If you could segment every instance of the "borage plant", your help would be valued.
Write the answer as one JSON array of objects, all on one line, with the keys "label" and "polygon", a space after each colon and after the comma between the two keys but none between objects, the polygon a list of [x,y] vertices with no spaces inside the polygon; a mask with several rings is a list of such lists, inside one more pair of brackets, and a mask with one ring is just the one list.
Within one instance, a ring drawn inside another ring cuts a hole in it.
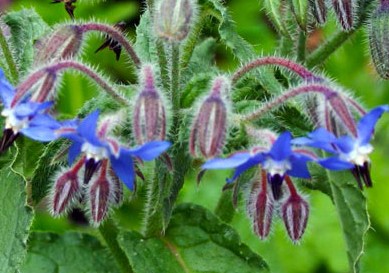
[{"label": "borage plant", "polygon": [[[122,22],[112,25],[92,20],[78,20],[76,5],[81,7],[88,2],[52,1],[63,5],[72,20],[49,27],[34,10],[6,11],[2,3],[0,42],[2,55],[0,81],[1,114],[4,128],[0,143],[1,163],[0,192],[3,200],[0,211],[1,272],[238,272],[256,272],[279,271],[281,267],[272,261],[268,263],[241,241],[238,233],[247,235],[248,225],[237,230],[233,218],[245,210],[257,240],[248,245],[262,245],[261,240],[271,240],[263,246],[274,250],[271,229],[277,229],[273,220],[279,218],[294,249],[306,247],[303,240],[310,216],[316,213],[308,199],[308,192],[321,192],[331,199],[343,230],[350,272],[359,272],[365,245],[365,236],[370,226],[363,187],[373,187],[370,155],[373,151],[373,139],[376,123],[389,109],[389,105],[381,105],[369,111],[348,91],[320,72],[321,64],[361,27],[368,25],[369,41],[373,62],[380,77],[388,78],[387,52],[388,1],[380,1],[374,11],[374,1],[366,0],[345,1],[301,0],[286,1],[270,0],[260,1],[281,43],[271,56],[257,55],[253,47],[239,36],[225,6],[217,0],[148,0],[144,5],[133,44],[125,35],[126,23]],[[125,84],[114,83],[90,65],[82,53],[90,42],[89,33],[99,33],[105,38],[96,53],[106,48],[113,51],[111,66],[127,55],[126,72],[135,76]],[[212,199],[219,198],[214,213],[202,205],[181,202],[180,193],[194,183],[193,174],[197,174],[198,187],[221,185],[210,176],[224,177],[225,173],[217,174],[218,169],[233,169],[225,184]],[[75,71],[92,81],[99,95],[84,102],[75,118],[61,111],[61,106],[73,101],[82,90],[67,90],[67,98],[58,94],[61,85],[66,89],[73,80],[63,80],[65,71]],[[339,30],[313,51],[309,50],[307,40],[327,22],[327,9],[332,9]],[[224,46],[241,65],[226,72],[214,61],[218,45]],[[44,226],[45,210],[57,219]]]}]

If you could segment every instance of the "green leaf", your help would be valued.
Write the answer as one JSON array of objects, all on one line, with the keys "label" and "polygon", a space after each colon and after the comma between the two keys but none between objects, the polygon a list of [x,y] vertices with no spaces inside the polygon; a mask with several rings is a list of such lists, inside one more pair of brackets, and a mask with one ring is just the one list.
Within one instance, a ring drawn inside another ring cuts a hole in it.
[{"label": "green leaf", "polygon": [[34,53],[34,42],[39,38],[47,31],[50,30],[48,26],[36,12],[32,9],[25,9],[15,12],[10,12],[6,14],[3,18],[5,23],[10,27],[12,36],[11,37],[11,42],[16,54],[16,60],[19,65],[19,69],[22,73],[29,69],[33,63]]},{"label": "green leaf", "polygon": [[307,26],[308,10],[308,0],[289,0],[291,7],[293,13],[296,19],[296,20],[302,31],[305,31]]},{"label": "green leaf", "polygon": [[[226,8],[222,5],[220,1],[216,0],[204,0],[199,2],[205,1],[204,6],[209,8],[213,10],[218,15],[218,19],[220,24],[218,29],[221,40],[232,52],[237,59],[241,62],[246,62],[250,61],[254,58],[258,57],[253,48],[252,45],[245,41],[242,37],[237,34],[235,25],[228,13]],[[263,68],[259,71],[254,72],[265,89],[272,93],[276,93],[282,89],[282,85],[277,81],[271,69],[267,68]]]},{"label": "green leaf", "polygon": [[155,39],[153,35],[151,30],[153,25],[151,20],[149,11],[145,11],[142,15],[139,24],[136,29],[136,41],[134,45],[135,50],[140,58],[143,62],[147,62],[158,63],[158,53],[156,48]]},{"label": "green leaf", "polygon": [[333,196],[333,200],[337,210],[344,236],[347,248],[347,253],[351,272],[360,272],[360,260],[364,252],[365,236],[370,226],[369,216],[368,215],[366,199],[362,191],[357,187],[357,183],[349,171],[345,171],[343,172],[333,172],[329,173],[331,187]]},{"label": "green leaf", "polygon": [[92,273],[114,273],[119,272],[113,258],[109,256],[106,250],[95,237],[89,235],[69,232],[62,235],[47,233],[33,233],[29,242],[29,249],[26,261],[21,270],[22,273],[59,273]]},{"label": "green leaf", "polygon": [[26,248],[26,243],[32,221],[33,213],[31,208],[26,205],[25,185],[23,179],[8,168],[0,170],[0,201],[1,199],[0,213],[0,272],[9,273],[17,272],[25,257],[27,251]]},{"label": "green leaf", "polygon": [[251,273],[252,272],[268,272],[268,267],[261,257],[254,253],[245,245],[241,242],[237,232],[228,225],[221,222],[214,214],[202,207],[192,204],[182,204],[175,209],[172,219],[164,237],[144,239],[137,232],[123,232],[119,237],[119,243],[129,259],[135,273],[147,273],[151,272],[168,273],[176,273],[189,272],[193,273],[210,272],[214,273],[229,272]]},{"label": "green leaf", "polygon": [[282,10],[281,6],[283,5],[282,0],[264,0],[263,2],[263,6],[267,14],[270,18],[274,26],[277,30],[280,33],[285,36],[289,36],[288,28],[286,27],[285,23],[282,18],[286,17],[282,14]]}]

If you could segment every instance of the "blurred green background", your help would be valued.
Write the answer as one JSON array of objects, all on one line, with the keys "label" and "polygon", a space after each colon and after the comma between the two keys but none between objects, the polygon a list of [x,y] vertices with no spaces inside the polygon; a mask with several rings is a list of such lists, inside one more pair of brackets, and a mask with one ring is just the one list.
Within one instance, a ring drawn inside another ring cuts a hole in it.
[{"label": "blurred green background", "polygon": [[[293,245],[285,233],[284,227],[280,221],[275,222],[273,233],[267,241],[260,241],[251,230],[251,226],[245,214],[243,201],[239,207],[232,224],[240,233],[243,241],[265,258],[273,272],[288,272],[292,273],[313,272],[349,272],[343,237],[335,209],[328,197],[318,192],[306,192],[311,202],[311,212],[307,230],[300,245]],[[389,272],[389,234],[389,117],[384,117],[378,125],[374,142],[376,148],[371,157],[373,164],[372,172],[374,187],[364,191],[368,197],[372,227],[367,236],[365,255],[362,260],[362,272]],[[355,93],[368,108],[389,102],[389,83],[379,79],[372,66],[369,54],[366,31],[362,29],[328,59],[321,68],[328,76]],[[231,0],[226,2],[236,23],[238,32],[247,40],[254,45],[258,53],[273,54],[277,45],[276,36],[261,8],[263,1],[253,0]],[[139,17],[143,7],[140,1],[114,1],[78,0],[75,16],[80,19],[94,18],[111,24],[124,20],[133,28],[128,30],[130,36],[134,37],[134,27],[139,21]],[[180,196],[181,201],[189,201],[201,204],[211,209],[215,207],[225,180],[230,173],[208,172],[200,186],[196,185],[193,172]],[[126,64],[126,59],[123,55],[119,62],[115,61],[113,52],[107,50],[94,54],[94,50],[104,41],[101,37],[92,36],[82,55],[90,63],[97,66],[114,80],[121,82],[131,82],[134,78]],[[75,114],[84,101],[94,96],[96,92],[89,82],[78,75],[66,74],[65,78],[66,82],[61,88],[59,110],[64,113]],[[49,25],[53,25],[69,20],[62,4],[50,4],[50,0],[15,0],[11,10],[33,7]],[[33,227],[38,230],[62,230],[68,227],[63,221],[53,220],[45,214],[40,214]],[[221,48],[218,57],[218,62],[225,71],[231,71],[237,63]],[[336,28],[332,14],[325,28],[319,31],[314,42],[319,42],[327,38]],[[122,209],[121,213],[131,221],[132,210],[128,212]]]}]

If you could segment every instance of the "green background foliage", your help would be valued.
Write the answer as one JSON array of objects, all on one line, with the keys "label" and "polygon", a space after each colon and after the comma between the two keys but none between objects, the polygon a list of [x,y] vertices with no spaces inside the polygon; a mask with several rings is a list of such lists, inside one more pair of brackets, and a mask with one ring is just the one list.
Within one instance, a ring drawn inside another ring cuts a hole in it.
[{"label": "green background foliage", "polygon": [[[311,212],[307,230],[300,245],[293,245],[286,236],[284,227],[280,221],[274,222],[274,232],[266,242],[261,241],[253,234],[250,223],[246,216],[243,200],[239,199],[237,213],[230,224],[238,231],[243,242],[263,257],[273,272],[288,272],[292,273],[313,272],[347,272],[348,266],[347,249],[336,210],[329,198],[318,191],[305,191],[310,196]],[[389,260],[389,216],[387,207],[389,192],[387,181],[389,177],[389,117],[384,117],[378,125],[374,142],[376,149],[372,155],[373,166],[372,171],[374,187],[365,191],[372,228],[368,231],[364,255],[361,266],[362,272],[389,272],[389,264],[384,262]],[[361,29],[319,68],[341,85],[351,90],[364,102],[367,108],[389,102],[389,83],[380,80],[375,72],[370,59],[365,28]],[[236,23],[238,33],[254,46],[255,52],[267,55],[273,55],[277,46],[276,35],[269,21],[262,10],[262,1],[254,0],[231,0],[225,2],[230,10],[230,15]],[[130,25],[129,36],[135,37],[135,26],[139,23],[142,6],[139,1],[108,1],[79,0],[75,12],[76,18],[85,19],[95,18],[104,22],[113,23],[124,20]],[[190,177],[186,180],[184,188],[179,197],[181,201],[189,201],[212,209],[216,207],[221,191],[229,172],[208,172],[198,187],[196,183],[196,170],[193,170]],[[93,65],[97,66],[118,83],[133,81],[134,76],[128,67],[126,57],[122,56],[119,62],[114,62],[114,54],[107,50],[95,54],[94,50],[104,41],[101,37],[93,36],[83,52],[83,58]],[[69,73],[64,76],[65,82],[61,88],[58,109],[61,113],[72,115],[77,113],[84,102],[98,93],[83,77]],[[26,7],[33,7],[42,18],[51,26],[69,19],[61,4],[53,5],[46,1],[15,0],[12,8],[16,10]],[[55,220],[48,216],[43,209],[38,212],[32,228],[36,231],[50,231],[62,233],[67,230],[72,229],[90,233],[89,229],[77,227],[69,223],[65,219]],[[133,205],[121,208],[117,213],[122,224],[131,227],[139,227],[139,203],[135,201]],[[220,67],[227,72],[235,68],[239,61],[233,58],[231,52],[223,46],[215,45],[217,52],[215,60]],[[54,236],[47,238],[34,234],[32,247],[41,255],[39,248],[50,240],[60,243],[61,241],[81,243],[83,239],[68,234],[64,237],[59,239]],[[331,14],[328,24],[317,32],[309,41],[317,44],[329,37],[336,29],[335,20]],[[97,242],[87,247],[101,248]],[[24,208],[19,208],[30,217],[30,212]],[[31,265],[28,258],[26,268]],[[200,81],[208,80],[205,75]],[[338,196],[340,202],[343,196]],[[353,230],[349,230],[352,237]]]}]

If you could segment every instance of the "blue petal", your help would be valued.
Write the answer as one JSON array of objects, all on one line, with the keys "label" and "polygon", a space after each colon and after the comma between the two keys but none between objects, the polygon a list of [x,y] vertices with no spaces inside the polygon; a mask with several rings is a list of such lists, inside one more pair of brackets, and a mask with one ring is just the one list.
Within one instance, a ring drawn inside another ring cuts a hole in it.
[{"label": "blue petal", "polygon": [[97,127],[99,115],[99,110],[95,110],[95,111],[91,113],[82,120],[79,125],[77,130],[80,135],[93,145],[99,147],[104,146],[98,138],[96,134]]},{"label": "blue petal", "polygon": [[217,158],[209,160],[202,165],[202,169],[223,169],[234,168],[245,163],[246,162],[251,158],[251,156],[249,152],[241,152],[233,155],[227,158]]},{"label": "blue petal", "polygon": [[171,143],[167,141],[150,141],[152,142],[148,142],[141,146],[137,148],[130,150],[130,151],[133,155],[138,157],[142,159],[142,160],[149,161],[154,159],[167,150],[171,145]]},{"label": "blue petal", "polygon": [[355,139],[354,139],[349,136],[341,136],[343,137],[339,137],[335,143],[338,148],[340,149],[342,153],[347,153],[351,152],[354,148],[355,144]]},{"label": "blue petal", "polygon": [[30,126],[42,126],[53,129],[58,129],[62,126],[61,125],[59,122],[49,115],[45,114],[37,114],[30,120],[29,125]]},{"label": "blue petal", "polygon": [[287,174],[294,177],[305,178],[307,179],[310,178],[310,174],[307,167],[307,162],[310,161],[310,158],[303,156],[296,156],[291,159],[292,169],[288,171],[287,170]]},{"label": "blue petal", "polygon": [[10,108],[12,100],[13,100],[15,94],[15,90],[13,86],[7,81],[2,70],[0,70],[0,96],[5,108]]},{"label": "blue petal", "polygon": [[324,160],[319,160],[320,165],[327,169],[332,170],[343,170],[350,169],[354,168],[354,164],[351,163],[340,159],[337,157],[330,157],[332,158],[322,159]]},{"label": "blue petal", "polygon": [[375,125],[384,112],[388,112],[389,110],[389,106],[387,105],[383,105],[385,106],[380,106],[373,109],[368,113],[364,116],[361,119],[358,124],[358,138],[360,142],[360,144],[364,145],[369,143],[373,133]]},{"label": "blue petal", "polygon": [[269,153],[269,154],[273,159],[277,161],[281,161],[287,158],[291,155],[292,152],[291,147],[291,142],[292,136],[290,132],[286,131],[287,132],[282,133],[274,143]]},{"label": "blue petal", "polygon": [[304,137],[296,138],[291,141],[294,145],[308,146],[310,147],[322,149],[328,152],[334,153],[338,153],[337,152],[331,144],[332,143],[336,142],[337,138],[334,135],[323,128],[319,128],[314,131],[308,134],[308,137]]},{"label": "blue petal", "polygon": [[248,160],[242,164],[236,167],[233,177],[231,179],[227,179],[227,183],[230,183],[237,179],[241,174],[250,168],[254,166],[258,165],[264,161],[264,156],[261,154],[256,154],[256,155],[252,157]]},{"label": "blue petal", "polygon": [[22,134],[34,140],[39,141],[46,142],[54,140],[57,138],[57,135],[54,133],[55,131],[45,126],[36,126],[30,127],[32,126],[25,128],[24,127],[21,131]]},{"label": "blue petal", "polygon": [[82,143],[78,142],[73,142],[69,149],[68,156],[68,164],[71,165],[72,165],[74,161],[78,156],[81,152]]},{"label": "blue petal", "polygon": [[110,159],[111,165],[115,173],[122,182],[132,191],[134,188],[134,170],[133,161],[131,157],[131,153],[128,151],[122,150],[118,159],[111,155]]},{"label": "blue petal", "polygon": [[25,102],[27,103],[23,103],[17,104],[14,108],[14,112],[17,117],[22,118],[34,115],[38,112],[46,109],[52,106],[53,104],[53,102],[36,103],[34,102]]}]

